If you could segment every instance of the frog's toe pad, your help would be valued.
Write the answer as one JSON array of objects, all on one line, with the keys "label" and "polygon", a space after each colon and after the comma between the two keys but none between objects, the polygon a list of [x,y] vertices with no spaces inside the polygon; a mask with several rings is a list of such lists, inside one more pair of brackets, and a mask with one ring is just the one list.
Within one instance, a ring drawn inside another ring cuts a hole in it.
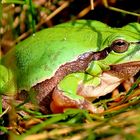
[{"label": "frog's toe pad", "polygon": [[59,90],[56,88],[53,93],[52,98],[53,99],[50,106],[52,112],[55,113],[60,113],[64,111],[65,109],[69,108],[73,108],[86,109],[91,112],[93,113],[97,113],[98,111],[98,109],[91,104],[93,103],[91,103],[83,98],[84,99],[79,99],[77,100],[71,99],[66,96],[65,96],[64,92]]}]

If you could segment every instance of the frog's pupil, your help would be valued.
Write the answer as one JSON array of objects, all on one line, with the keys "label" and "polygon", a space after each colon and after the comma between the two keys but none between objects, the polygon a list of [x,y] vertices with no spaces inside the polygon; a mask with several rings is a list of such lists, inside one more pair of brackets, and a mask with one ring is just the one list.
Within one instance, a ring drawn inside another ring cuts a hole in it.
[{"label": "frog's pupil", "polygon": [[118,42],[114,45],[120,46],[125,45],[125,42],[120,42],[122,41]]}]

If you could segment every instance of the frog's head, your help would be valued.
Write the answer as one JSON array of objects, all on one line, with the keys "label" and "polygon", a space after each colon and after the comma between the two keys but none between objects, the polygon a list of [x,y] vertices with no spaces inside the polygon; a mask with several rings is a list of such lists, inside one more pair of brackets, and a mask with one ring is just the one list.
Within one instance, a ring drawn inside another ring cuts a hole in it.
[{"label": "frog's head", "polygon": [[[93,66],[86,70],[89,72],[88,70],[91,69],[90,73],[91,72],[95,69],[97,70],[98,68],[96,65],[99,66],[99,72],[101,82],[96,88],[92,86],[90,88],[86,86],[82,85],[80,91],[81,89],[81,93],[79,93],[79,94],[92,100],[96,97],[98,97],[106,94],[110,92],[118,86],[124,80],[134,76],[135,75],[140,71],[140,24],[136,23],[131,23],[119,29],[113,29],[112,31],[112,28],[108,29],[110,31],[106,31],[106,34],[102,43],[102,49],[101,51],[97,51],[94,55],[94,60],[98,60],[97,63],[93,62],[93,63],[94,64],[89,66]],[[93,75],[94,75],[94,71],[93,71]]]},{"label": "frog's head", "polygon": [[110,65],[112,70],[115,71],[120,71],[118,72],[123,73],[128,76],[132,76],[136,74],[140,69],[140,25],[137,23],[131,23],[119,29],[114,29],[111,34],[107,37],[103,43],[104,48],[106,48],[102,51],[107,51],[108,53],[105,59],[101,60],[100,61],[108,65]]},{"label": "frog's head", "polygon": [[0,65],[0,94],[6,93],[10,94],[8,93],[14,93],[14,92],[16,88],[15,89],[15,84],[13,80],[13,75],[11,71],[9,69],[2,65]]},{"label": "frog's head", "polygon": [[108,51],[109,51],[108,55],[104,61],[109,64],[118,64],[128,62],[136,61],[140,61],[140,54],[139,56],[140,50],[140,25],[137,23],[132,23],[127,25],[122,28],[118,29],[114,29],[114,31],[107,37],[103,43],[103,47],[104,46],[108,47]]}]

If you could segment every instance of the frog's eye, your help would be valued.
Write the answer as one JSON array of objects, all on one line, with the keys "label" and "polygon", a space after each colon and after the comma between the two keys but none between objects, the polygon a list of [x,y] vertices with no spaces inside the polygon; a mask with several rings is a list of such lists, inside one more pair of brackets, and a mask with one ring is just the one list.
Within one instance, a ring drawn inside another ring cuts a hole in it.
[{"label": "frog's eye", "polygon": [[113,43],[111,45],[111,50],[112,50],[117,53],[122,53],[128,50],[129,44],[127,41],[120,39],[113,41]]}]

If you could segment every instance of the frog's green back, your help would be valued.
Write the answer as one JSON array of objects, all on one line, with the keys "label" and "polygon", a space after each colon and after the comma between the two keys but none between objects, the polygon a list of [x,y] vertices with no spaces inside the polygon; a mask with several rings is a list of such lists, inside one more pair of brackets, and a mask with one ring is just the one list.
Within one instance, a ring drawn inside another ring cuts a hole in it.
[{"label": "frog's green back", "polygon": [[[120,29],[113,29],[102,23],[97,21],[90,21],[82,20],[82,21],[67,23],[59,25],[53,28],[45,29],[33,35],[25,40],[21,42],[17,45],[8,53],[2,59],[1,63],[11,69],[17,79],[17,85],[19,89],[28,89],[32,86],[39,82],[51,77],[59,67],[61,65],[74,60],[81,54],[91,51],[95,52],[103,49],[108,46],[110,42],[106,39],[111,35],[117,33],[126,34],[128,40],[137,41],[139,37],[136,32],[132,33],[129,31],[124,31]],[[131,33],[131,35],[128,34]]]}]

